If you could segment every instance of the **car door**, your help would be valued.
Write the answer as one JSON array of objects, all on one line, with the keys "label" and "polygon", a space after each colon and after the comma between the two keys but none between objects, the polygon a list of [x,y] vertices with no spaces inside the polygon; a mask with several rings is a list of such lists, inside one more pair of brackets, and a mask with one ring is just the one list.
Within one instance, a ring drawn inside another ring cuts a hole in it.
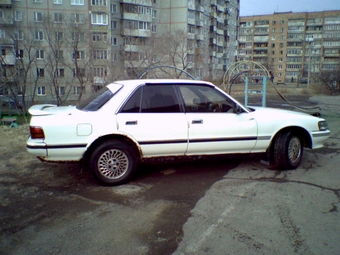
[{"label": "car door", "polygon": [[157,85],[145,85],[137,89],[117,115],[118,129],[122,132],[131,135],[140,145],[144,157],[159,156],[184,155],[187,148],[188,136],[188,128],[186,116],[180,105],[178,96],[176,95],[174,86],[170,84],[161,84]]},{"label": "car door", "polygon": [[257,127],[256,120],[250,117],[249,113],[245,111],[234,114],[235,106],[235,102],[214,87],[202,85],[180,85],[180,91],[184,101],[187,120],[189,128],[189,142],[186,154],[190,155],[197,154],[209,154],[232,153],[243,153],[250,152],[255,145],[257,137]]}]

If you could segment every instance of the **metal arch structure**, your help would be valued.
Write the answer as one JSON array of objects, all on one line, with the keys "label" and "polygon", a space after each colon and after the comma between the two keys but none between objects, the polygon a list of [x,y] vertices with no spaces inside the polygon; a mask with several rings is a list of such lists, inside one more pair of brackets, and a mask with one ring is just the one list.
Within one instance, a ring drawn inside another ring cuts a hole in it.
[{"label": "metal arch structure", "polygon": [[165,68],[169,68],[174,69],[180,71],[180,72],[185,74],[189,77],[194,80],[196,80],[191,74],[180,68],[174,66],[166,65],[164,66],[160,65],[156,65],[158,66],[154,66],[149,68],[145,70],[139,74],[137,75],[137,79],[141,79],[146,73],[154,69],[160,68],[158,69]]},{"label": "metal arch structure", "polygon": [[[226,84],[228,85],[229,91],[229,95],[231,91],[231,88],[235,80],[242,75],[242,74],[251,72],[253,70],[241,70],[240,71],[239,66],[244,65],[250,65],[257,66],[263,71],[263,75],[261,76],[270,77],[270,74],[266,67],[261,64],[254,61],[248,60],[244,60],[235,63],[228,68],[223,77],[222,87],[226,90]],[[291,106],[296,109],[304,112],[308,112],[310,113],[313,109],[317,109],[322,110],[318,107],[307,107],[309,108],[302,107],[298,107],[293,104],[285,97],[280,93],[278,89],[273,82],[269,78],[268,80],[269,84],[273,87],[276,92],[281,98],[283,100],[289,104]],[[320,112],[316,112],[311,115],[317,116],[320,116]]]},{"label": "metal arch structure", "polygon": [[[241,60],[243,61],[236,62],[229,67],[223,75],[222,86],[226,91],[228,89],[230,94],[231,87],[234,81],[241,75],[245,73],[247,73],[253,70],[254,70],[254,67],[258,67],[258,69],[262,70],[263,74],[263,76],[267,76],[268,78],[270,76],[269,72],[265,66],[257,62],[250,60]],[[245,66],[243,65],[253,66],[252,70],[240,70],[240,66]]]}]

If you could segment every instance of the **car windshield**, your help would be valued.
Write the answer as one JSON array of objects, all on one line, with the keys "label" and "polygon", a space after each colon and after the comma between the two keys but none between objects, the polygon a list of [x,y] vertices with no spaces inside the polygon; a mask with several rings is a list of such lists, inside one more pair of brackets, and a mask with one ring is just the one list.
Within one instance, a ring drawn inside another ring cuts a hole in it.
[{"label": "car windshield", "polygon": [[98,110],[104,105],[113,97],[115,93],[117,93],[122,86],[123,85],[117,84],[118,85],[114,87],[114,91],[111,90],[106,87],[103,88],[96,93],[91,96],[78,104],[77,107],[78,110],[87,111],[96,111]]}]

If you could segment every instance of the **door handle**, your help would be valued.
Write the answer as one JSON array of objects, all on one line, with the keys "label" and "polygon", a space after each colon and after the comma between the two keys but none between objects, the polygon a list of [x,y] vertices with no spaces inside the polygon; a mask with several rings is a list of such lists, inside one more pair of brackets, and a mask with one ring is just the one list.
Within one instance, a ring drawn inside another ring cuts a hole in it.
[{"label": "door handle", "polygon": [[192,120],[192,124],[203,124],[203,120]]},{"label": "door handle", "polygon": [[126,123],[124,124],[129,125],[137,125],[138,122],[136,121],[126,121]]}]

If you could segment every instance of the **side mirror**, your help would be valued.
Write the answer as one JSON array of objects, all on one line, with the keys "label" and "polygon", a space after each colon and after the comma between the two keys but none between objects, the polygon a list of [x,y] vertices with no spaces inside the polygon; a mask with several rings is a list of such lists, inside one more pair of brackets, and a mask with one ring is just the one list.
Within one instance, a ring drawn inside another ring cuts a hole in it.
[{"label": "side mirror", "polygon": [[234,113],[238,114],[242,113],[242,109],[238,104],[234,104],[234,105],[233,109]]}]

